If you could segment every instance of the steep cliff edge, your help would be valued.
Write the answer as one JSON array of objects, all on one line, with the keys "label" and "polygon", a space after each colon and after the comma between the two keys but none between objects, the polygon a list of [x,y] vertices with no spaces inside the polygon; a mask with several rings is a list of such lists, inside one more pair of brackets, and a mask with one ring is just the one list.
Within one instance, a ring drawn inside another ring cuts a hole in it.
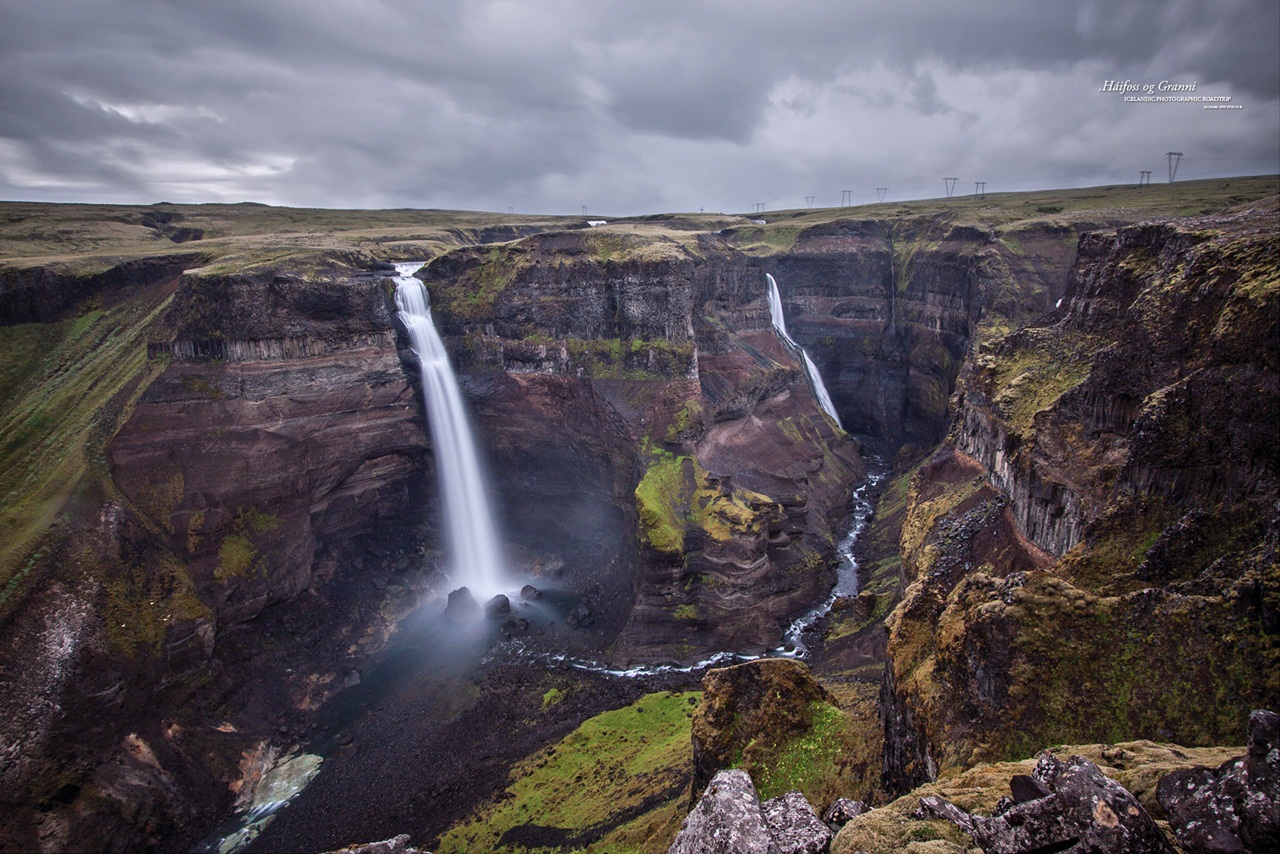
[{"label": "steep cliff edge", "polygon": [[[0,834],[13,848],[133,847],[177,839],[213,822],[242,771],[239,761],[304,723],[296,717],[342,685],[341,672],[384,631],[378,609],[399,551],[419,544],[430,482],[429,447],[410,379],[402,367],[383,279],[357,276],[338,259],[318,257],[310,280],[286,271],[234,276],[173,271],[191,258],[129,266],[102,286],[70,284],[63,290],[81,300],[68,319],[8,326],[10,347],[29,346],[35,371],[7,379],[12,402],[4,452],[11,462],[9,531],[30,531],[36,546],[6,581],[0,661],[4,677],[3,776],[8,806]],[[294,601],[294,609],[254,622],[269,603]],[[28,511],[47,507],[51,524]],[[310,641],[317,650],[288,649]]]},{"label": "steep cliff edge", "polygon": [[1094,223],[1076,215],[1053,220],[1021,218],[1020,211],[973,213],[951,209],[932,214],[863,219],[851,218],[800,226],[779,222],[767,228],[730,233],[727,241],[749,255],[768,249],[757,263],[777,277],[793,334],[816,361],[845,424],[851,432],[929,448],[944,436],[950,421],[948,402],[972,341],[980,335],[1013,328],[1049,308],[1064,290],[1078,235]]},{"label": "steep cliff edge", "polygon": [[1277,702],[1280,643],[1277,492],[1280,343],[1280,243],[1272,204],[1233,215],[1146,224],[1086,235],[1064,300],[1045,320],[985,346],[960,376],[957,417],[947,442],[915,473],[901,543],[909,589],[889,622],[890,679],[885,699],[889,715],[909,724],[886,768],[890,782],[909,787],[933,765],[943,770],[1023,755],[1045,743],[1142,737],[1205,745],[1226,740],[1252,708]]}]

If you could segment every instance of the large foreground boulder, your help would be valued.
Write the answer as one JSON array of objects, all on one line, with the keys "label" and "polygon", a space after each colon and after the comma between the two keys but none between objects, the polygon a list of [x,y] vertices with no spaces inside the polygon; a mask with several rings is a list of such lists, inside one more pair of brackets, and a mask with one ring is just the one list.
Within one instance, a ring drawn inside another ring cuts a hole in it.
[{"label": "large foreground boulder", "polygon": [[753,782],[744,771],[728,770],[716,774],[698,803],[686,818],[667,854],[776,854]]},{"label": "large foreground boulder", "polygon": [[448,594],[447,602],[444,612],[445,617],[454,623],[463,623],[472,622],[478,619],[481,613],[481,607],[469,589],[465,586],[454,590]]},{"label": "large foreground boulder", "polygon": [[801,793],[793,791],[767,801],[760,806],[777,854],[824,854],[827,850],[833,835],[831,829],[820,820],[807,800]]},{"label": "large foreground boulder", "polygon": [[1168,774],[1161,779],[1157,788],[1157,799],[1168,814],[1170,825],[1186,854],[1211,852],[1280,851],[1280,714],[1256,709],[1250,716],[1248,752],[1223,764],[1215,770],[1200,766]]},{"label": "large foreground boulder", "polygon": [[823,854],[828,851],[833,833],[819,818],[805,797],[800,792],[789,792],[761,804],[751,778],[746,772],[734,769],[717,773],[694,808],[686,818],[667,854]]},{"label": "large foreground boulder", "polygon": [[990,818],[973,815],[937,795],[920,799],[920,816],[950,820],[970,835],[986,854],[1022,854],[1033,851],[1070,851],[1079,854],[1173,854],[1173,850],[1155,821],[1127,789],[1104,775],[1096,764],[1081,756],[1072,756],[1064,762],[1046,751],[1040,755],[1034,773],[1011,785],[1012,797],[1001,801],[1001,809]]}]

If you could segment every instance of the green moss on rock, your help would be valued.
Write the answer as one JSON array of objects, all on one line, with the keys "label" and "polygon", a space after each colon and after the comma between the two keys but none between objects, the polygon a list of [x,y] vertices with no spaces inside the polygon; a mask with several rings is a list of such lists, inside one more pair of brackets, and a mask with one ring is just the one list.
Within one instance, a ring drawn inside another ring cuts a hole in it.
[{"label": "green moss on rock", "polygon": [[247,574],[258,565],[260,556],[256,547],[246,536],[239,534],[231,534],[224,538],[219,548],[219,562],[214,574],[215,578],[221,581]]},{"label": "green moss on rock", "polygon": [[736,536],[758,534],[767,521],[767,514],[756,508],[773,505],[766,496],[740,488],[726,490],[710,476],[694,456],[679,456],[650,447],[651,460],[635,492],[642,538],[656,551],[672,557],[684,554],[688,534],[695,530],[704,538],[723,543]]}]

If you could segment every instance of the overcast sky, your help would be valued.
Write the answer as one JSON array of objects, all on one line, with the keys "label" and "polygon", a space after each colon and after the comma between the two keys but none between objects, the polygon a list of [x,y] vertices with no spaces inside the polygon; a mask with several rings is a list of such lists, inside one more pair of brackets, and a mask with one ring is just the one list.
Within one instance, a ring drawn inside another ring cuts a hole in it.
[{"label": "overcast sky", "polygon": [[[530,213],[611,214],[768,209],[873,202],[882,186],[891,200],[941,196],[944,176],[958,178],[956,193],[972,193],[977,180],[990,192],[1138,181],[1139,169],[1167,181],[1167,151],[1182,151],[1178,179],[1280,172],[1280,4],[1275,0],[944,0],[255,0],[0,0],[0,199],[129,203],[247,201],[300,206],[454,208]],[[1233,109],[1210,109],[1200,102],[1124,102],[1125,93],[1099,91],[1108,82],[1196,84],[1193,96],[1229,97]]]}]

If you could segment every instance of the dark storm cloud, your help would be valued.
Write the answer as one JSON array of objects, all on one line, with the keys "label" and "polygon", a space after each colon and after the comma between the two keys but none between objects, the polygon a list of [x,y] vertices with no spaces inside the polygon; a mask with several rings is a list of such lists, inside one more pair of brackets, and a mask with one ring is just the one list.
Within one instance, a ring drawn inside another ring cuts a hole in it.
[{"label": "dark storm cloud", "polygon": [[[840,187],[859,187],[858,201],[889,182],[900,196],[938,193],[937,175],[960,173],[1006,189],[1130,179],[1172,146],[1187,151],[1187,176],[1275,170],[1280,101],[1280,3],[1264,2],[869,2],[470,0],[425,3],[394,0],[0,0],[0,197],[145,202],[253,199],[302,205],[433,206],[612,212],[799,204],[805,194],[837,204]],[[1194,82],[1247,105],[1230,115],[1188,105],[1128,105],[1097,90],[1105,79]]]}]

